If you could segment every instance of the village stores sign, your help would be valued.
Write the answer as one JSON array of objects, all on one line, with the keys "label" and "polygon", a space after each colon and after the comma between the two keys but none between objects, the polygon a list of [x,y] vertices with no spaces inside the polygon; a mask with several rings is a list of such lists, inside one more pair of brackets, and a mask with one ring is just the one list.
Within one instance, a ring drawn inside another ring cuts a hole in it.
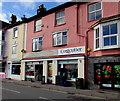
[{"label": "village stores sign", "polygon": [[76,54],[81,54],[85,53],[85,46],[80,46],[82,47],[78,47],[68,48],[62,49],[58,49],[58,55],[63,55]]}]

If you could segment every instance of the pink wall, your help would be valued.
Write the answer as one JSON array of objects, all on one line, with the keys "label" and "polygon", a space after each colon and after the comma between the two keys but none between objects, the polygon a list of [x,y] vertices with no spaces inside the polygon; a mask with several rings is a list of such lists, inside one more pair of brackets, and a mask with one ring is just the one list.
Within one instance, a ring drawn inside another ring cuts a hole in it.
[{"label": "pink wall", "polygon": [[[43,35],[43,46],[42,51],[46,50],[50,50],[62,48],[71,47],[82,46],[84,45],[83,42],[79,42],[79,38],[77,33],[76,32],[76,7],[75,5],[70,7],[69,7],[65,9],[65,24],[60,26],[55,26],[55,13],[50,14],[44,17],[42,17],[42,22],[44,26],[42,29],[42,31],[38,32],[34,32],[34,21],[29,22],[27,28],[27,52],[32,52],[32,38],[35,37],[42,35]],[[67,42],[68,44],[65,46],[53,47],[52,43],[53,43],[52,37],[52,33],[55,32],[61,31],[66,29],[68,29],[68,33]],[[48,25],[48,29],[47,27]]]},{"label": "pink wall", "polygon": [[[92,4],[90,3],[84,3],[86,4],[81,4],[79,7],[78,14],[79,12],[78,19],[78,26],[79,32],[77,35],[76,30],[77,24],[76,20],[77,14],[77,7],[76,5],[66,8],[65,9],[65,20],[66,24],[59,26],[55,26],[55,13],[50,14],[44,17],[42,17],[42,22],[44,26],[42,30],[42,31],[34,33],[34,21],[32,21],[28,23],[27,32],[27,52],[32,52],[32,38],[35,37],[40,36],[38,35],[43,35],[43,46],[42,51],[46,50],[50,50],[63,48],[72,47],[81,46],[85,45],[85,40],[86,32],[90,26],[99,20],[101,19],[99,19],[92,21],[88,21],[88,14],[87,10],[88,4]],[[52,42],[52,33],[55,32],[62,30],[66,30],[64,29],[68,29],[68,37],[67,41],[68,41],[66,46],[53,47]],[[114,51],[115,54],[120,54],[120,53],[117,49],[113,50],[98,51],[94,52],[94,33],[93,31],[89,31],[88,36],[88,47],[92,49],[90,56],[95,56],[108,55],[112,55]],[[103,2],[102,6],[103,8],[103,17],[111,16],[114,15],[119,14],[119,7],[118,3],[114,2]],[[48,29],[47,27],[48,25]]]}]

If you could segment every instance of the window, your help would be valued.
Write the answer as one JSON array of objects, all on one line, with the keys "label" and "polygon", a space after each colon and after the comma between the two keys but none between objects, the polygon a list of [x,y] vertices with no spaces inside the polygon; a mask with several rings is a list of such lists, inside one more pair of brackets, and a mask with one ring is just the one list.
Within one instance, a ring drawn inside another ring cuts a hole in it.
[{"label": "window", "polygon": [[89,21],[91,21],[102,17],[102,10],[101,3],[94,3],[96,4],[92,4],[88,6],[88,9]]},{"label": "window", "polygon": [[33,38],[32,43],[33,51],[43,50],[42,49],[42,37],[37,37],[39,38]]},{"label": "window", "polygon": [[12,54],[17,54],[17,43],[15,41],[12,46]]},{"label": "window", "polygon": [[100,42],[98,41],[100,41],[99,28],[98,28],[96,29],[95,30],[95,40],[96,46],[95,44],[95,49],[97,49],[101,46],[99,46]]},{"label": "window", "polygon": [[39,31],[42,30],[42,20],[40,19],[41,20],[37,20],[35,23],[35,31]]},{"label": "window", "polygon": [[19,37],[18,36],[18,28],[16,27],[14,28],[13,29],[13,38]]},{"label": "window", "polygon": [[116,22],[111,22],[104,24],[102,24],[96,27],[95,30],[95,34],[94,32],[95,38],[94,39],[95,45],[94,46],[95,50],[102,49],[115,48],[119,47],[119,42],[118,44],[119,39],[118,41],[119,37],[118,26],[117,20]]},{"label": "window", "polygon": [[3,49],[4,47],[4,39],[5,41],[4,31],[1,30],[0,33],[0,56],[2,56],[4,51]]},{"label": "window", "polygon": [[64,24],[65,22],[65,12],[63,11],[59,11],[61,12],[56,13],[56,25]]},{"label": "window", "polygon": [[61,31],[59,32],[53,33],[53,44],[54,46],[65,45],[67,44],[67,31]]},{"label": "window", "polygon": [[117,23],[108,25],[102,27],[103,29],[103,34],[104,46],[118,45],[117,44],[117,34],[118,36],[117,27]]},{"label": "window", "polygon": [[19,64],[13,64],[12,67],[12,73],[10,74],[19,75],[20,75],[20,69],[21,65]]}]

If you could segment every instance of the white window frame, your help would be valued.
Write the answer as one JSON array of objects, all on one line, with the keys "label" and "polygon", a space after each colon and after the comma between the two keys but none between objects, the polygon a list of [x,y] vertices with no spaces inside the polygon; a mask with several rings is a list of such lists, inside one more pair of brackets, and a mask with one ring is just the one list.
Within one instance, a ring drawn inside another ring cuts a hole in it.
[{"label": "white window frame", "polygon": [[[55,15],[55,22],[56,20],[55,24],[57,25],[60,25],[65,23],[65,10],[64,10],[57,12]],[[57,14],[62,13],[60,12],[64,12],[64,16],[57,17]],[[60,20],[63,19],[63,22],[57,23],[58,20]]]},{"label": "white window frame", "polygon": [[[42,30],[42,19],[39,19],[35,21],[35,32],[40,31]],[[40,20],[41,23],[37,24],[37,22],[39,22]]]},{"label": "white window frame", "polygon": [[[101,11],[101,19],[103,15],[102,5],[102,2],[98,2],[93,4],[89,4],[88,7],[88,21],[93,21],[94,20],[98,19],[100,18],[96,18],[96,12]],[[101,3],[101,9],[96,10],[92,11],[89,12],[89,6],[91,5],[95,5],[96,6],[97,3],[100,3]],[[95,13],[95,19],[91,20],[89,18],[89,17],[91,13]]]},{"label": "white window frame", "polygon": [[[109,49],[120,48],[120,21],[118,20],[114,21],[113,21],[105,23],[99,25],[94,28],[94,51],[100,50]],[[117,32],[119,33],[116,34],[103,36],[103,26],[114,24],[117,23]],[[104,46],[104,37],[105,37],[109,36],[107,37],[113,36],[117,36],[117,45],[114,45]],[[99,26],[100,31],[99,29],[100,33],[99,31],[100,35],[100,44],[99,45],[100,47],[96,49],[96,34],[95,36],[96,32],[95,31]]]},{"label": "white window frame", "polygon": [[[43,36],[38,36],[38,37],[32,38],[32,51],[39,51],[39,50],[42,50],[42,42],[43,42]],[[42,40],[39,40],[39,38],[42,38]],[[37,40],[34,43],[33,40]],[[39,42],[41,42],[41,46],[39,46],[40,45]],[[37,43],[37,47],[35,47]],[[35,46],[34,45],[35,45]],[[35,48],[34,47],[35,47]]]},{"label": "white window frame", "polygon": [[[17,38],[18,36],[18,27],[14,27],[13,30],[13,38]],[[17,31],[17,32],[16,33],[16,31]]]},{"label": "white window frame", "polygon": [[[67,43],[67,35],[68,37],[67,33],[68,35],[68,30],[64,30],[62,31],[54,32],[53,35],[53,46],[55,46],[66,45]],[[58,41],[56,36],[54,40],[54,34],[55,35],[60,34],[58,33],[62,34],[60,35],[61,43],[59,44],[58,45]],[[66,36],[65,34],[66,38],[66,43],[63,43],[63,34],[62,36],[63,32],[66,32]],[[56,40],[55,44],[54,41],[55,40]]]},{"label": "white window frame", "polygon": [[[12,58],[16,58],[17,56],[18,49],[18,45],[16,41],[12,44]],[[17,52],[13,53],[13,47],[17,48],[16,49],[16,51]]]}]

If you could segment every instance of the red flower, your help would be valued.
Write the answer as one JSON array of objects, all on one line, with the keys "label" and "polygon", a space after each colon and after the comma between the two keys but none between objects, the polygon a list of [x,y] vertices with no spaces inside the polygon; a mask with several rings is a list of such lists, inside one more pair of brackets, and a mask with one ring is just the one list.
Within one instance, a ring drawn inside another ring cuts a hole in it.
[{"label": "red flower", "polygon": [[97,78],[98,79],[100,79],[102,77],[98,75]]}]

